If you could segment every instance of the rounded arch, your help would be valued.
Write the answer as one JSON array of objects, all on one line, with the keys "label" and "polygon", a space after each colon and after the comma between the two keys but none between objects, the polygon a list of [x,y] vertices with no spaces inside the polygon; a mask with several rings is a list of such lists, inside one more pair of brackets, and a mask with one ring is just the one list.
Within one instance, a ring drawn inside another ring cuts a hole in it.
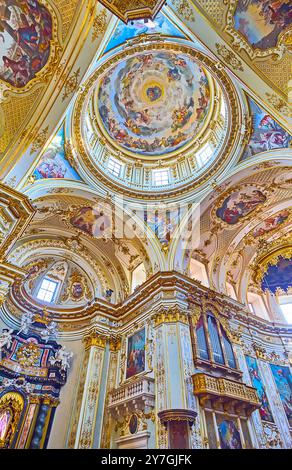
[{"label": "rounded arch", "polygon": [[25,403],[24,397],[18,392],[10,391],[3,393],[0,397],[0,448],[10,448],[14,447],[16,437],[18,428],[21,421],[24,409]]}]

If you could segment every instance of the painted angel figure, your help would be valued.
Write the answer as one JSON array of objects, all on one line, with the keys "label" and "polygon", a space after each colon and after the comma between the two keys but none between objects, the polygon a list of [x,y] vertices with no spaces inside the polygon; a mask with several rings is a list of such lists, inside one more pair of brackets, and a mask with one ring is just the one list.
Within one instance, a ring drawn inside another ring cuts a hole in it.
[{"label": "painted angel figure", "polygon": [[4,329],[3,328],[2,333],[0,336],[0,360],[2,360],[2,349],[5,345],[7,349],[10,349],[12,342],[12,337],[13,329]]},{"label": "painted angel figure", "polygon": [[21,318],[21,327],[17,334],[18,335],[22,332],[24,332],[26,334],[27,334],[30,328],[30,326],[34,321],[34,314],[31,312],[27,312],[23,314]]},{"label": "painted angel figure", "polygon": [[55,356],[50,358],[49,361],[51,365],[53,365],[57,362],[60,362],[61,364],[61,369],[66,370],[70,368],[70,360],[73,356],[73,352],[67,351],[65,346],[63,346],[56,352]]}]

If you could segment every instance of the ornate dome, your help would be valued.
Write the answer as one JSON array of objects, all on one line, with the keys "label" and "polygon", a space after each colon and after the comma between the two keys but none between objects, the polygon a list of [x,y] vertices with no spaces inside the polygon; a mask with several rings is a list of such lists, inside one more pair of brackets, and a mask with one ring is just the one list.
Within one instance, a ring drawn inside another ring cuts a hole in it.
[{"label": "ornate dome", "polygon": [[191,190],[209,180],[229,158],[238,141],[238,136],[235,131],[242,121],[235,90],[232,82],[215,61],[198,50],[184,44],[154,41],[131,45],[109,55],[92,73],[84,84],[72,110],[72,142],[81,173],[86,178],[82,170],[93,180],[109,189],[120,190],[132,197],[144,197],[145,193],[152,198],[161,197],[164,191],[167,196]]},{"label": "ornate dome", "polygon": [[209,121],[211,105],[210,100],[211,89],[209,75],[194,59],[186,55],[170,51],[155,51],[150,53],[139,54],[123,61],[108,71],[104,77],[100,80],[98,92],[98,120],[110,139],[127,151],[145,155],[154,156],[166,154],[180,149],[198,137]]}]

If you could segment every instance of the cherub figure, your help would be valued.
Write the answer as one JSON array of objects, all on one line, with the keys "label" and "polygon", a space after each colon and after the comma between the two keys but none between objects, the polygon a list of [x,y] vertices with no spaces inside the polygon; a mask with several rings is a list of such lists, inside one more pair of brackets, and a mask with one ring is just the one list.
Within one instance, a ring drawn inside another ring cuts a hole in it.
[{"label": "cherub figure", "polygon": [[2,360],[2,348],[7,347],[5,348],[10,349],[12,342],[12,336],[13,330],[11,329],[2,329],[2,333],[0,336],[0,360]]},{"label": "cherub figure", "polygon": [[26,334],[28,333],[30,326],[34,321],[34,314],[31,312],[26,312],[22,315],[21,320],[21,327],[17,334],[18,335],[22,332],[24,332]]},{"label": "cherub figure", "polygon": [[50,337],[54,337],[56,336],[58,331],[58,327],[57,323],[52,321],[46,327],[46,329],[41,332],[41,333],[42,340],[43,338],[46,343],[50,338]]},{"label": "cherub figure", "polygon": [[55,356],[50,358],[49,361],[51,365],[53,365],[57,362],[60,362],[61,364],[61,369],[65,370],[65,371],[70,368],[70,360],[73,356],[73,352],[67,351],[65,346],[63,346],[56,352]]}]

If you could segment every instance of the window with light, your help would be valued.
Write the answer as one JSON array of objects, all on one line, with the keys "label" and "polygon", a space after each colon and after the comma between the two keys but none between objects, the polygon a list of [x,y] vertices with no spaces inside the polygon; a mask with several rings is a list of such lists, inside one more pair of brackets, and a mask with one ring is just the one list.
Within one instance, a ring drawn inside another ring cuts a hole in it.
[{"label": "window with light", "polygon": [[292,324],[292,296],[290,295],[284,295],[279,297],[279,302],[281,310],[287,322],[288,323]]},{"label": "window with light", "polygon": [[109,158],[108,165],[108,171],[114,175],[114,176],[119,177],[121,173],[122,166],[118,161],[113,158]]},{"label": "window with light", "polygon": [[212,156],[213,152],[212,148],[210,144],[206,144],[197,154],[197,162],[200,167],[204,166]]},{"label": "window with light", "polygon": [[153,181],[155,186],[161,186],[169,184],[169,174],[168,170],[155,170],[157,171],[153,171]]},{"label": "window with light", "polygon": [[41,285],[37,294],[37,299],[50,303],[54,300],[58,285],[58,282],[53,281],[45,277],[42,281]]}]

